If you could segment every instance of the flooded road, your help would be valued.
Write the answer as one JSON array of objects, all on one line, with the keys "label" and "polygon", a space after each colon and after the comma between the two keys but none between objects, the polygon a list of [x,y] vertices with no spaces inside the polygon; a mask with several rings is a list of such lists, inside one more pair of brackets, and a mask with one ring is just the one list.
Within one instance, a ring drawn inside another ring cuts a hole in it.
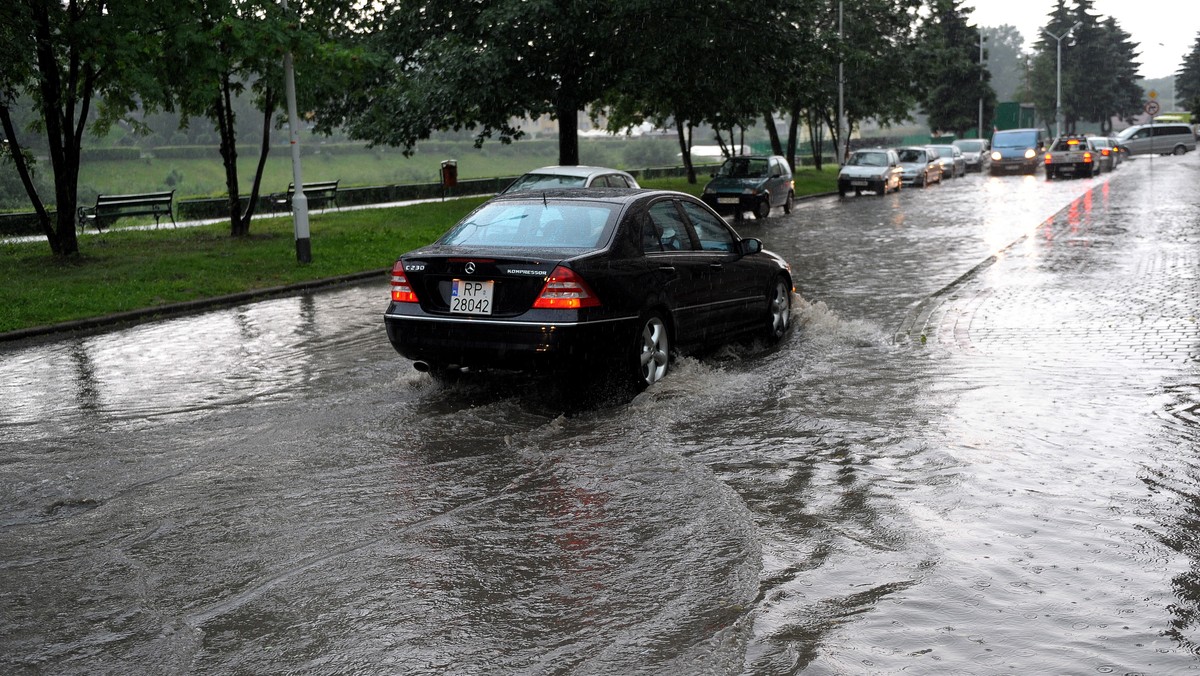
[{"label": "flooded road", "polygon": [[91,335],[0,348],[0,669],[7,673],[816,674],[1188,673],[1200,670],[1200,508],[1200,208],[1194,195],[1200,157],[1137,159],[1098,179],[1048,182],[1032,177],[969,177],[885,197],[823,198],[738,229],[790,259],[797,278],[796,331],[776,349],[734,346],[704,360],[680,359],[669,377],[635,399],[563,414],[564,392],[535,379],[483,379],[439,386],[392,352],[382,328],[386,280]]}]

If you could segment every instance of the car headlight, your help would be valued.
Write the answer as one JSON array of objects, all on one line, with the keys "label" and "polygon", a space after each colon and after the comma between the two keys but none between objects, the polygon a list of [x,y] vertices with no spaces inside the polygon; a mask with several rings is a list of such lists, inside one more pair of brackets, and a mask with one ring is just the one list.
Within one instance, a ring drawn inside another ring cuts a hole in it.
[{"label": "car headlight", "polygon": [[999,161],[1003,158],[1002,157],[1001,153],[998,151],[994,151],[991,153],[991,157],[993,161]]},{"label": "car headlight", "polygon": [[703,194],[708,195],[713,194],[717,191],[716,190],[710,186],[706,186],[703,190]]},{"label": "car headlight", "polygon": [[1024,155],[1025,159],[1031,159],[1035,158],[1037,153],[1034,149],[1027,149]]},{"label": "car headlight", "polygon": [[759,189],[755,187],[748,187],[743,190],[743,194],[748,195],[755,195],[759,193]]}]

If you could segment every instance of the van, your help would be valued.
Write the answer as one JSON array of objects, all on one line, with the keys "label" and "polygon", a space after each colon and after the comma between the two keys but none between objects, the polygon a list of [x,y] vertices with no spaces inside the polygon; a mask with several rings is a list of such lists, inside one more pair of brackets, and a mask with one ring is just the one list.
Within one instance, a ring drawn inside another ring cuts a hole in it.
[{"label": "van", "polygon": [[1189,125],[1182,123],[1161,123],[1157,124],[1136,125],[1128,128],[1118,134],[1117,142],[1122,151],[1129,155],[1150,154],[1171,154],[1180,155],[1196,149],[1197,143],[1196,136]]},{"label": "van", "polygon": [[1039,162],[1047,144],[1047,135],[1041,128],[1024,128],[998,131],[994,133],[991,142],[991,162],[990,174],[995,175],[1020,172],[1033,175],[1039,166]]}]

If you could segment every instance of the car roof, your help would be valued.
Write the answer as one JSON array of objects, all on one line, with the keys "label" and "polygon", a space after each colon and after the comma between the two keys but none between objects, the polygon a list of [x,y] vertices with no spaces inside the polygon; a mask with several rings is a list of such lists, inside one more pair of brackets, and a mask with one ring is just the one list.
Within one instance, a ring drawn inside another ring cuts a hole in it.
[{"label": "car roof", "polygon": [[533,201],[537,200],[554,201],[559,203],[577,201],[598,201],[616,204],[628,204],[647,196],[679,196],[696,198],[685,193],[668,190],[637,188],[591,188],[557,188],[541,190],[539,189],[500,194],[492,198],[489,202],[506,201]]},{"label": "car roof", "polygon": [[615,169],[603,167],[583,165],[550,165],[531,170],[526,174],[542,174],[572,176],[585,177],[600,173],[615,173],[628,175],[627,172]]}]

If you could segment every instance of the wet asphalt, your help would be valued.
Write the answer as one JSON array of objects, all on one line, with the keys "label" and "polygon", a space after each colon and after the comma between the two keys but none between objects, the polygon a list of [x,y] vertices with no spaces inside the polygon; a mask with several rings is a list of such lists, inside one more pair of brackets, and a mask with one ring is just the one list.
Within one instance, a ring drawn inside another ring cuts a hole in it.
[{"label": "wet asphalt", "polygon": [[642,395],[581,410],[562,407],[571,387],[528,378],[485,378],[444,387],[415,372],[387,346],[380,319],[387,293],[383,279],[115,329],[0,345],[0,668],[9,673],[823,674],[1190,673],[1200,669],[1200,541],[1195,537],[1200,493],[1200,244],[1199,155],[1134,159],[1107,176],[1069,181],[975,175],[882,197],[822,198],[738,227],[792,261],[798,284],[793,335],[777,348],[740,344],[701,359],[680,358],[669,378]]}]

